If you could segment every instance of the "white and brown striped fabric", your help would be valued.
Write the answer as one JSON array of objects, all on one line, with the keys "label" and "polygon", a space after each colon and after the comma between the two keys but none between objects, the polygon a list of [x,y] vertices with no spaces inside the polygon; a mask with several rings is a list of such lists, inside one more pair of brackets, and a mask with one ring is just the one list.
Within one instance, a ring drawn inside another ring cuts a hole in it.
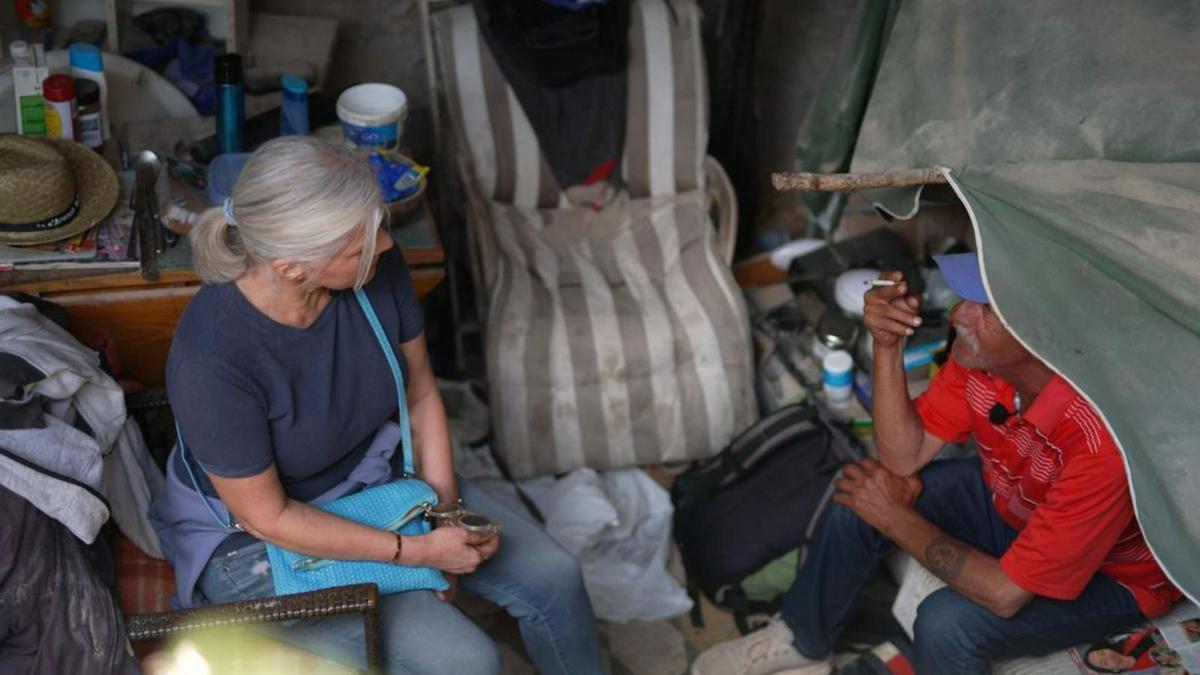
[{"label": "white and brown striped fabric", "polygon": [[488,231],[479,233],[483,257],[488,260],[487,360],[495,442],[517,477],[564,472],[584,466],[600,469],[709,457],[756,418],[749,326],[744,303],[728,269],[717,257],[703,184],[702,164],[707,140],[706,86],[699,42],[699,11],[691,1],[637,0],[632,8],[626,146],[623,167],[629,185],[614,203],[599,212],[569,204],[546,165],[524,112],[494,63],[468,5],[439,13],[436,23],[452,116],[480,192],[487,197]]}]

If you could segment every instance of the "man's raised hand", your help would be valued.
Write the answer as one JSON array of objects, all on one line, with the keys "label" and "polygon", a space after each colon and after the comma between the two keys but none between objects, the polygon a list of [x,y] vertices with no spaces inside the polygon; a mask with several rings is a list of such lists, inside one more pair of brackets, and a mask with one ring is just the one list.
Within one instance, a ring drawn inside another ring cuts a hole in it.
[{"label": "man's raised hand", "polygon": [[880,279],[896,282],[891,286],[876,286],[864,294],[864,323],[873,338],[875,347],[893,347],[902,344],[904,338],[912,334],[922,321],[919,316],[920,300],[916,296],[908,294],[908,286],[901,272],[892,270],[882,273]]}]

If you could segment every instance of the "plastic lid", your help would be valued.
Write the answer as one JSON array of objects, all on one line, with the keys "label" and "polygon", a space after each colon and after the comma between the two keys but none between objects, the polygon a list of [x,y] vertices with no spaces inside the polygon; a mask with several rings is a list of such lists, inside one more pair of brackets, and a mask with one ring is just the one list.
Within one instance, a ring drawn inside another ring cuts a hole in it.
[{"label": "plastic lid", "polygon": [[407,97],[400,88],[385,83],[364,83],[347,88],[339,95],[336,105],[336,115],[342,122],[359,126],[381,126],[395,123],[407,115]]},{"label": "plastic lid", "polygon": [[70,60],[70,66],[72,67],[95,72],[103,72],[103,61],[102,52],[97,46],[85,43],[74,43],[69,46]]},{"label": "plastic lid", "polygon": [[294,75],[286,74],[281,77],[282,88],[285,94],[304,95],[308,93],[308,84],[304,78]]},{"label": "plastic lid", "polygon": [[833,373],[840,373],[847,372],[853,368],[853,361],[851,356],[847,351],[841,350],[835,350],[830,352],[824,357],[822,362],[823,370]]},{"label": "plastic lid", "polygon": [[242,62],[240,55],[236,53],[229,53],[217,56],[214,60],[214,79],[217,84],[239,84],[243,81]]},{"label": "plastic lid", "polygon": [[72,77],[62,74],[56,74],[45,79],[43,83],[43,97],[48,100],[54,102],[59,102],[68,101],[75,98],[75,83]]},{"label": "plastic lid", "polygon": [[79,105],[86,105],[94,103],[99,104],[100,96],[99,84],[89,79],[82,78],[75,80],[76,98]]}]

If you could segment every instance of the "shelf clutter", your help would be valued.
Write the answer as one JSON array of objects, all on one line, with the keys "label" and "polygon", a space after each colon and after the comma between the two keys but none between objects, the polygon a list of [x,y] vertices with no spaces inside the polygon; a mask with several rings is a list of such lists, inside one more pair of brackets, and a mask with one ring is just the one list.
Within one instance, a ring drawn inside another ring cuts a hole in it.
[{"label": "shelf clutter", "polygon": [[[150,279],[157,267],[146,258],[159,259],[171,266],[188,267],[188,253],[174,251],[189,224],[211,203],[206,193],[207,165],[218,154],[246,150],[279,133],[281,110],[291,108],[289,133],[308,133],[293,122],[299,116],[307,121],[310,95],[320,103],[338,30],[336,20],[249,12],[248,0],[202,0],[174,3],[107,0],[103,24],[87,18],[71,26],[57,26],[48,12],[21,17],[20,39],[4,46],[12,66],[0,69],[0,134],[18,134],[0,137],[35,154],[46,149],[22,144],[22,138],[53,138],[56,150],[82,143],[91,149],[88,163],[112,190],[101,214],[85,226],[71,204],[41,203],[37,214],[0,213],[0,269],[6,282],[25,281],[31,272],[55,277],[140,270]],[[9,154],[0,163],[0,189],[15,190],[5,176],[16,172],[30,159],[25,153]],[[235,59],[236,82],[213,86],[214,63]],[[245,126],[251,136],[222,144],[217,121],[226,119],[225,131]],[[219,93],[236,87],[236,105],[218,116]],[[62,194],[74,193],[72,171],[62,170]],[[80,153],[62,151],[56,160],[65,166]],[[329,122],[333,112],[314,116],[318,122]],[[6,205],[23,201],[5,192]],[[289,83],[290,100],[285,99],[283,84]],[[224,34],[224,40],[210,38],[210,33]],[[147,152],[153,161],[140,162]],[[138,231],[144,220],[147,233]]]}]

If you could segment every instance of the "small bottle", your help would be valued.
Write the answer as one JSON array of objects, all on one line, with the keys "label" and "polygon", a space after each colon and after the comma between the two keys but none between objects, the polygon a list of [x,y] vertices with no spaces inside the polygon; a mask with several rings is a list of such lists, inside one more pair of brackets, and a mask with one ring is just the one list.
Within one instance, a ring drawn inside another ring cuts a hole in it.
[{"label": "small bottle", "polygon": [[243,80],[241,57],[234,52],[216,57],[214,61],[214,77],[216,88],[217,107],[216,114],[216,132],[219,155],[241,152],[244,145],[244,103]]},{"label": "small bottle", "polygon": [[77,79],[75,83],[78,121],[78,141],[89,148],[98,149],[102,147],[104,142],[102,126],[100,89],[95,82],[89,79]]},{"label": "small bottle", "polygon": [[90,80],[97,85],[99,93],[99,112],[103,140],[108,140],[111,135],[111,120],[109,114],[107,81],[104,71],[102,51],[94,45],[83,43],[72,43],[69,49],[71,76],[76,80],[77,86],[81,80]]},{"label": "small bottle", "polygon": [[851,355],[843,350],[832,350],[822,358],[822,376],[823,388],[827,402],[836,405],[849,401],[852,394],[853,377],[852,373],[853,363]]},{"label": "small bottle", "polygon": [[308,135],[310,131],[308,112],[308,84],[303,78],[292,75],[283,75],[281,79],[283,94],[283,99],[280,116],[280,135]]},{"label": "small bottle", "polygon": [[69,75],[57,74],[46,78],[42,85],[47,137],[73,140],[77,138],[77,111],[75,98],[76,94],[74,81]]}]

